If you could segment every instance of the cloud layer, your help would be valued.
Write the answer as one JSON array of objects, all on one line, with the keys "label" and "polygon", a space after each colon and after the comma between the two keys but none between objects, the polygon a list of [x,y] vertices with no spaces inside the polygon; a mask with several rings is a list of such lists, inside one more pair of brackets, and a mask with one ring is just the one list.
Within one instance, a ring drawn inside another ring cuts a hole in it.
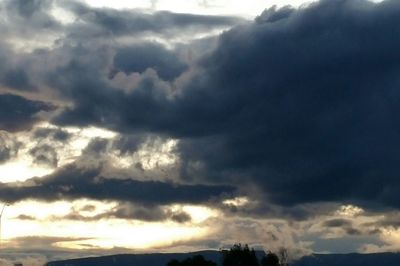
[{"label": "cloud layer", "polygon": [[[399,112],[400,26],[400,3],[395,0],[374,3],[363,0],[324,0],[299,8],[268,8],[253,21],[227,16],[206,16],[142,10],[116,10],[108,8],[94,8],[77,1],[29,1],[1,1],[0,14],[7,13],[7,20],[0,21],[0,28],[6,37],[0,44],[0,162],[5,163],[17,157],[22,146],[32,159],[32,165],[53,169],[53,173],[21,182],[0,183],[0,199],[15,202],[31,199],[44,201],[73,200],[87,198],[102,201],[118,201],[121,205],[104,216],[125,219],[132,217],[146,221],[161,221],[170,220],[180,223],[191,222],[191,216],[184,212],[170,212],[164,207],[173,204],[190,204],[211,206],[226,214],[235,228],[255,224],[255,233],[278,231],[283,235],[278,226],[271,229],[265,219],[274,218],[299,222],[309,221],[333,212],[342,204],[361,206],[371,216],[391,210],[391,217],[397,217],[400,206],[398,170],[399,161],[400,127],[396,117]],[[394,226],[393,219],[378,220],[358,230],[354,220],[337,215],[318,222],[317,234],[327,229],[332,235],[369,236],[379,223]],[[93,128],[107,130],[111,137],[98,136],[84,137],[82,132]],[[222,201],[237,197],[246,198],[246,203],[227,204]],[[78,212],[70,214],[69,219],[85,220]],[[267,234],[261,241],[273,241],[280,238]],[[19,142],[18,138],[30,139],[30,143]],[[76,150],[70,154],[65,150],[71,147]],[[245,217],[261,221],[239,220]],[[292,246],[296,237],[290,235]],[[59,8],[65,12],[57,15]]]}]

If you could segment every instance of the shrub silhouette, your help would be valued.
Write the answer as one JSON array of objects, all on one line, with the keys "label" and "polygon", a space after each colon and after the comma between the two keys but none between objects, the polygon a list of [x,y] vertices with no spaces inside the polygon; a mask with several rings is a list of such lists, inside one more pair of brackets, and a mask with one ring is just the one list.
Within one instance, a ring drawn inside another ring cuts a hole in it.
[{"label": "shrub silhouette", "polygon": [[181,262],[175,259],[172,260],[168,262],[167,266],[218,266],[212,261],[205,260],[203,256],[201,255],[197,255],[190,258],[188,258],[182,261]]},{"label": "shrub silhouette", "polygon": [[222,253],[223,257],[223,261],[222,265],[225,266],[259,266],[259,263],[255,252],[254,249],[250,249],[247,244],[243,246],[239,243],[240,244],[236,244],[229,250],[223,250]]}]

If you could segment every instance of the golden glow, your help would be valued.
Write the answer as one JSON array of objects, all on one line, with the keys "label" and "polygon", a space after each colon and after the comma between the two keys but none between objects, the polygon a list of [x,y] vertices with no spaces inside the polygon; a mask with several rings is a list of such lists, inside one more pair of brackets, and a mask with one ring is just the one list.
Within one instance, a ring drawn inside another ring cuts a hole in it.
[{"label": "golden glow", "polygon": [[5,183],[13,182],[18,181],[24,181],[32,177],[40,177],[51,173],[54,169],[38,166],[33,166],[31,160],[25,160],[21,159],[19,160],[13,161],[0,164],[0,182]]},{"label": "golden glow", "polygon": [[7,183],[17,181],[24,181],[32,177],[40,177],[48,174],[54,171],[50,167],[34,165],[32,157],[29,154],[29,150],[35,146],[35,143],[30,140],[29,136],[22,133],[14,134],[17,141],[23,144],[19,149],[16,157],[6,162],[0,164],[0,182]]},{"label": "golden glow", "polygon": [[42,236],[71,238],[71,241],[63,241],[55,243],[56,246],[66,248],[76,248],[80,249],[121,247],[143,249],[167,246],[177,241],[187,240],[204,236],[212,230],[203,222],[212,217],[218,216],[219,212],[204,206],[178,205],[164,206],[173,211],[183,211],[189,214],[192,218],[191,222],[182,224],[171,221],[155,222],[149,222],[111,218],[106,218],[92,221],[70,220],[62,218],[71,213],[77,213],[86,217],[90,217],[107,212],[117,206],[117,202],[104,202],[84,199],[70,202],[66,201],[60,201],[52,203],[47,203],[30,200],[17,203],[6,208],[3,217],[3,238],[11,247],[13,238],[36,235]]},{"label": "golden glow", "polygon": [[400,230],[399,228],[389,227],[387,228],[381,228],[381,237],[380,235],[381,240],[390,245],[391,246],[396,246],[398,251],[400,248]]},{"label": "golden glow", "polygon": [[139,159],[142,165],[145,170],[150,169],[156,168],[161,166],[165,166],[174,164],[177,160],[177,156],[173,152],[173,151],[178,141],[171,139],[164,142],[160,140],[154,142],[149,142],[144,144],[142,148],[137,152],[138,159]]},{"label": "golden glow", "polygon": [[[28,152],[39,143],[33,140],[29,134],[30,133],[23,133],[15,134],[15,138],[24,145],[19,150],[17,157],[0,165],[0,182],[6,183],[18,181],[24,181],[33,177],[41,177],[53,173],[56,168],[49,166],[34,164],[33,159]],[[81,129],[72,127],[62,128],[73,135],[71,139],[68,143],[62,143],[50,142],[47,140],[42,141],[41,144],[48,144],[54,147],[58,153],[58,168],[74,161],[77,157],[81,155],[83,150],[93,138],[99,137],[107,139],[114,138],[117,134],[111,131],[93,127],[85,128]],[[36,128],[46,128],[57,129],[59,128],[46,123],[42,123]],[[118,157],[114,159],[118,162]]]},{"label": "golden glow", "polygon": [[201,223],[208,219],[213,217],[217,217],[220,213],[216,210],[208,207],[202,206],[185,205],[181,207],[180,207],[183,211],[189,214],[193,223]]},{"label": "golden glow", "polygon": [[230,206],[237,206],[235,207],[243,206],[247,205],[249,203],[249,199],[246,197],[236,197],[236,198],[225,200],[224,199],[223,204]]},{"label": "golden glow", "polygon": [[68,242],[62,242],[58,243],[58,246],[72,248],[90,248],[91,245],[94,248],[104,248],[123,247],[128,248],[143,249],[160,246],[165,246],[179,240],[189,239],[203,236],[207,231],[207,229],[196,226],[181,225],[174,223],[154,223],[132,222],[128,222],[120,220],[110,220],[106,221],[101,221],[94,224],[82,223],[78,223],[74,225],[74,229],[78,232],[90,232],[85,236],[91,238],[91,239]]},{"label": "golden glow", "polygon": [[337,215],[352,217],[362,214],[364,211],[363,209],[357,206],[353,205],[342,205],[336,212]]}]

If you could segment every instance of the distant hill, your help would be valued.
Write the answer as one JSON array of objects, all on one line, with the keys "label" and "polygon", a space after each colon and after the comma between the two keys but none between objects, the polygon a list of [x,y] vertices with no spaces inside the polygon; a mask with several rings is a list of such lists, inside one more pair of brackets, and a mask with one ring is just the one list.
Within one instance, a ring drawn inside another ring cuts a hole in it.
[{"label": "distant hill", "polygon": [[168,253],[146,254],[126,254],[106,256],[75,259],[60,261],[48,262],[45,266],[110,266],[114,265],[123,266],[165,266],[169,261],[173,259],[182,260],[189,257],[196,255],[203,255],[206,260],[211,260],[216,262],[220,264],[221,256],[218,251],[198,251],[200,252],[186,253]]},{"label": "distant hill", "polygon": [[311,256],[306,256],[298,261],[291,264],[291,265],[296,266],[400,266],[400,253],[378,253],[366,254],[352,253],[350,254],[315,254]]},{"label": "distant hill", "polygon": [[[200,252],[188,253],[171,253],[149,254],[126,254],[76,259],[48,262],[45,266],[110,266],[114,265],[123,266],[164,266],[172,259],[182,260],[195,255],[203,255],[206,260],[212,260],[221,266],[221,254],[217,251],[198,251]],[[354,253],[352,254],[315,254],[311,256],[307,256],[297,261],[290,264],[292,266],[375,266],[379,265],[386,266],[400,266],[400,253],[388,253],[358,254]],[[256,254],[261,257],[264,253],[260,251]]]}]

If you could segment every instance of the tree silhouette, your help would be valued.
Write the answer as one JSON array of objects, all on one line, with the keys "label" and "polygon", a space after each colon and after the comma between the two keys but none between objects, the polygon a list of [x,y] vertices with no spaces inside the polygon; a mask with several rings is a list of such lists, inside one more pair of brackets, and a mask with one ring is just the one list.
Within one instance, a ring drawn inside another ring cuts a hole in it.
[{"label": "tree silhouette", "polygon": [[255,252],[254,249],[250,249],[247,244],[243,246],[239,243],[240,244],[236,244],[229,250],[223,250],[222,253],[223,257],[223,261],[222,265],[225,266],[259,266],[259,263]]},{"label": "tree silhouette", "polygon": [[275,254],[271,252],[268,252],[267,255],[262,258],[261,262],[261,266],[281,266],[279,257]]},{"label": "tree silhouette", "polygon": [[197,255],[190,258],[188,258],[182,261],[181,262],[175,259],[174,259],[169,262],[168,262],[167,266],[217,266],[215,262],[207,260],[206,261],[202,255]]}]

